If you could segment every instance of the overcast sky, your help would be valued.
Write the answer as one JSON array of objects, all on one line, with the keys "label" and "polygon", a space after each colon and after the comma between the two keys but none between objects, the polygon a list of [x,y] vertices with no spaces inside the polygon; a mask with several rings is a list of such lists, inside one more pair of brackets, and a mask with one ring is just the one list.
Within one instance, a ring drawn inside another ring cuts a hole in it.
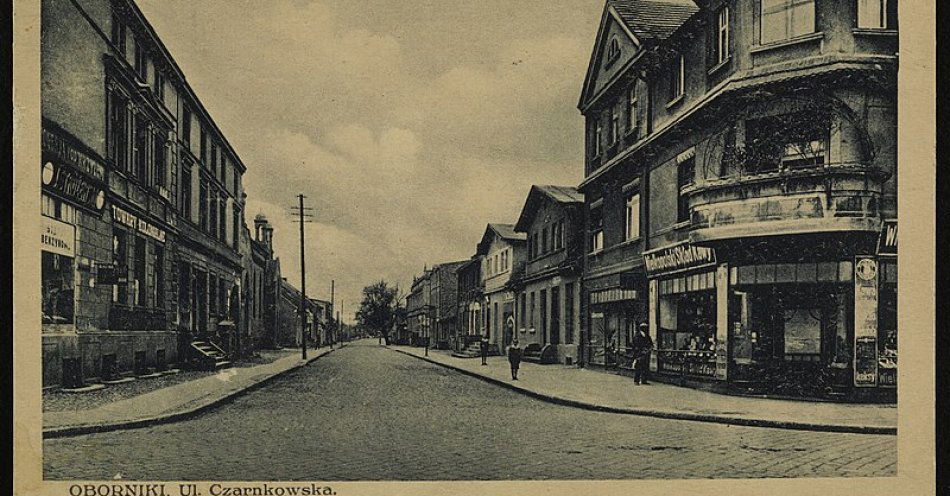
[{"label": "overcast sky", "polygon": [[576,106],[603,6],[602,0],[257,0],[137,0],[140,6],[186,75],[188,81],[247,166],[244,183],[248,198],[247,222],[251,228],[254,215],[264,213],[275,226],[275,246],[284,276],[300,287],[298,230],[287,213],[299,192],[308,195],[316,223],[306,225],[308,296],[329,299],[331,278],[336,280],[336,299],[343,302],[344,321],[351,321],[364,286],[383,278],[405,289],[425,265],[470,258],[487,222],[515,222],[531,184],[577,185],[583,174],[583,124]]}]

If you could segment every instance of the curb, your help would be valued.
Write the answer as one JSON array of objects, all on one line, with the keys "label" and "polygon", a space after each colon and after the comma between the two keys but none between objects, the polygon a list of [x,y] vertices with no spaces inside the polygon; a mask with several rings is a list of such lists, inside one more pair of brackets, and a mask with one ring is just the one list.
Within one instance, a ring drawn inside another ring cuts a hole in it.
[{"label": "curb", "polygon": [[230,402],[242,395],[260,388],[275,379],[309,364],[333,352],[335,348],[313,357],[302,363],[298,363],[288,368],[222,396],[188,409],[172,413],[140,419],[102,424],[95,424],[45,428],[42,434],[43,439],[69,437],[92,433],[100,433],[121,430],[133,429],[176,422],[193,418],[212,409]]},{"label": "curb", "polygon": [[820,432],[830,432],[887,435],[897,435],[897,427],[826,424],[733,417],[718,415],[630,408],[612,407],[563,398],[530,390],[510,383],[425,357],[386,346],[390,350],[459,372],[465,375],[479,379],[546,402],[588,410],[595,411],[677,420],[686,420],[731,425],[774,428]]}]

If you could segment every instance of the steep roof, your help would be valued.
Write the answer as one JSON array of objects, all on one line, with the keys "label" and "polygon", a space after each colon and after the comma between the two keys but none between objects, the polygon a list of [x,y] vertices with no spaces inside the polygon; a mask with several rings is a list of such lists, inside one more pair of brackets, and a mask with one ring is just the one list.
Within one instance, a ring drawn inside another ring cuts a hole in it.
[{"label": "steep roof", "polygon": [[563,204],[582,204],[585,196],[574,187],[568,186],[542,185],[532,185],[520,214],[519,219],[514,228],[517,232],[526,233],[529,224],[533,221],[534,215],[537,211],[541,199],[546,198],[556,203]]},{"label": "steep roof", "polygon": [[692,0],[608,0],[608,7],[613,7],[630,30],[641,40],[665,40],[681,26],[694,14],[700,10]]},{"label": "steep roof", "polygon": [[484,255],[487,251],[488,247],[491,242],[492,236],[496,235],[505,240],[516,242],[522,242],[527,240],[526,233],[516,232],[513,224],[489,223],[487,226],[482,238],[477,247],[477,254]]}]

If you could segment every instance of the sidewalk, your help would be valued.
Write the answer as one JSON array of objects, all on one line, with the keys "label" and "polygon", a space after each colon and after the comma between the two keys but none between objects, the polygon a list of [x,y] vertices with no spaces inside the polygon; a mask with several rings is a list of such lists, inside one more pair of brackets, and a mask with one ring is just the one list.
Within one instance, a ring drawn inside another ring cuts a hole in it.
[{"label": "sidewalk", "polygon": [[43,438],[49,438],[140,427],[186,419],[263,385],[270,380],[309,363],[333,351],[327,347],[308,350],[308,359],[304,362],[297,353],[262,365],[222,369],[213,375],[181,383],[89,409],[43,413]]},{"label": "sidewalk", "polygon": [[406,346],[389,346],[393,350],[456,370],[546,401],[594,410],[668,418],[712,422],[736,425],[747,425],[818,431],[897,434],[897,408],[893,405],[832,403],[770,399],[727,395],[653,382],[646,386],[634,385],[633,378],[563,365],[541,365],[522,362],[518,381],[511,381],[509,365],[505,357],[497,356],[489,357],[487,366],[482,366],[478,358],[469,359],[453,357],[446,351],[430,349],[428,357],[424,357],[424,349]]}]

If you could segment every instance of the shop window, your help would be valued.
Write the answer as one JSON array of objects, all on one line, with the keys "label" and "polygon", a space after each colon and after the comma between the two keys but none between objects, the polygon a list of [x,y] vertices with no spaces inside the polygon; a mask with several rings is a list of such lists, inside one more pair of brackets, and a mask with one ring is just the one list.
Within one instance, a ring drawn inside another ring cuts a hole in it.
[{"label": "shop window", "polygon": [[857,0],[857,27],[864,29],[897,29],[897,0]]},{"label": "shop window", "polygon": [[113,244],[113,262],[116,268],[117,280],[113,287],[113,302],[124,305],[128,303],[128,285],[127,281],[128,273],[128,235],[124,230],[118,229],[114,229]]},{"label": "shop window", "polygon": [[165,308],[165,262],[164,247],[157,244],[154,245],[155,259],[154,273],[155,275],[155,291],[154,295],[155,305],[158,308]]},{"label": "shop window", "polygon": [[784,352],[787,360],[799,360],[808,361],[817,360],[821,352],[821,345],[822,313],[821,308],[813,307],[809,308],[793,308],[784,310]]},{"label": "shop window", "polygon": [[42,283],[42,318],[44,324],[74,324],[74,258],[54,253],[41,251],[42,263],[41,275]]},{"label": "shop window", "polygon": [[146,258],[146,253],[147,243],[145,239],[139,236],[135,236],[134,255],[134,274],[133,287],[135,298],[134,304],[140,306],[147,306],[146,267],[147,263]]},{"label": "shop window", "polygon": [[793,38],[815,32],[816,27],[815,18],[815,7],[814,0],[761,0],[761,43],[771,43]]}]

